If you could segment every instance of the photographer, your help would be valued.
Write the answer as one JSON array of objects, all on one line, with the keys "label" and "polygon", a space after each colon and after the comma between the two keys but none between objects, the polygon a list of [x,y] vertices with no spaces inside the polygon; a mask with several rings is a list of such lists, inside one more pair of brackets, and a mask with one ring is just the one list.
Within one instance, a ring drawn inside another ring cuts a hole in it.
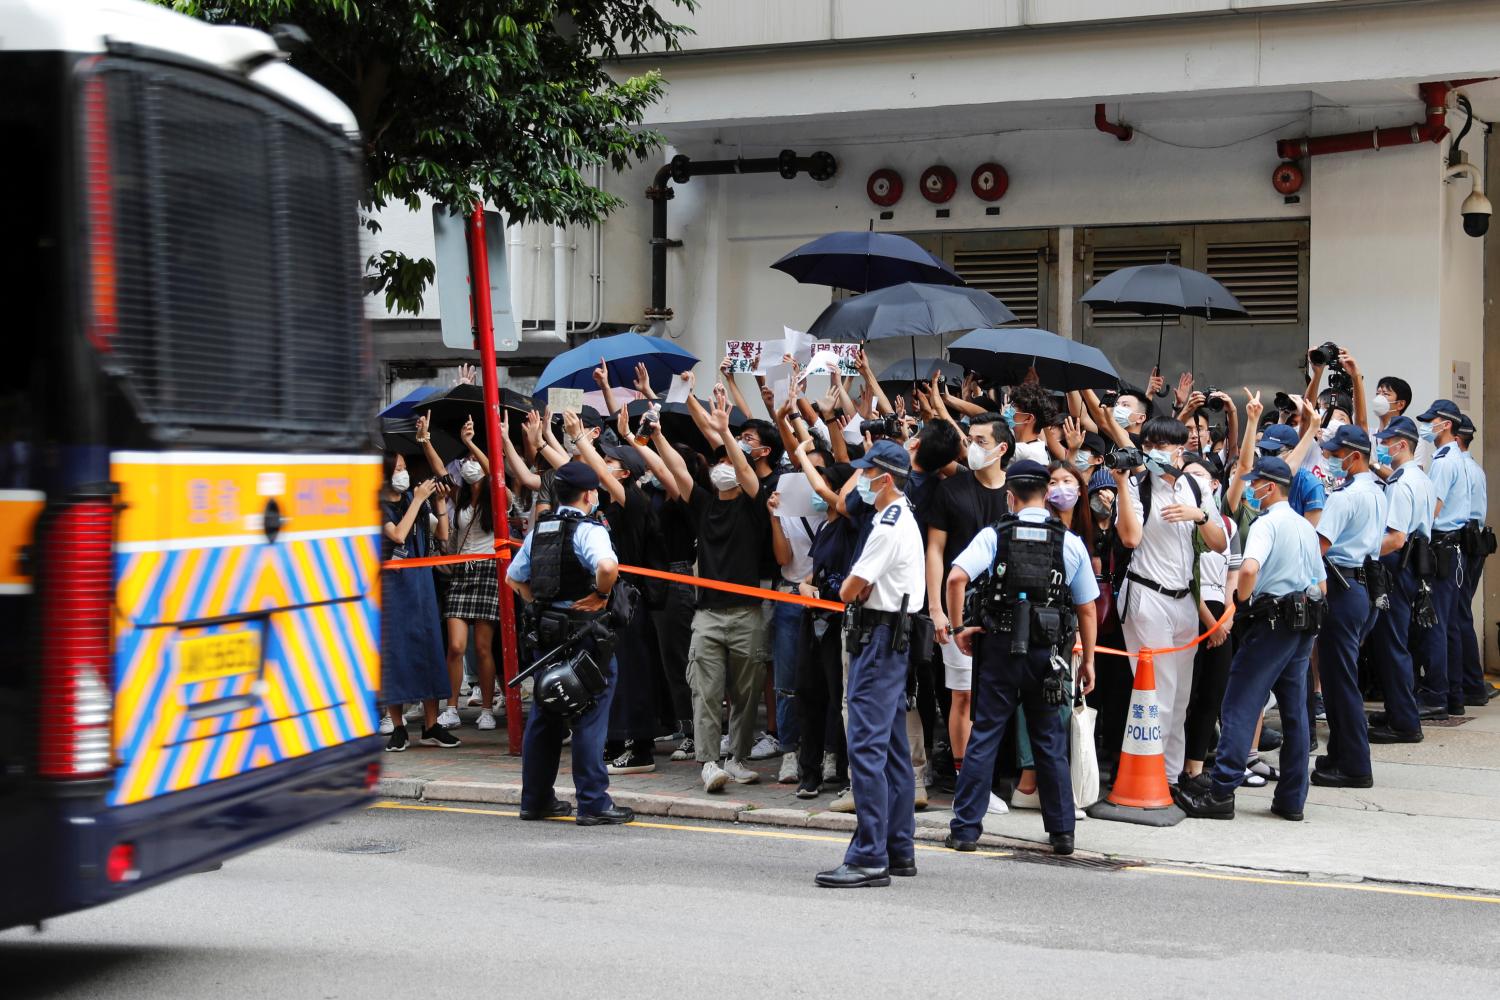
[{"label": "photographer", "polygon": [[[1211,494],[1205,497],[1194,478],[1179,473],[1188,430],[1175,419],[1157,417],[1147,421],[1141,432],[1146,455],[1130,451],[1111,457],[1111,469],[1117,481],[1116,524],[1120,546],[1129,551],[1118,606],[1127,647],[1133,658],[1141,648],[1181,648],[1197,636],[1199,619],[1192,591],[1193,570],[1197,560],[1193,536],[1199,533],[1206,548],[1223,553],[1228,545],[1223,523],[1216,515]],[[1175,783],[1185,761],[1184,723],[1191,690],[1194,650],[1190,648],[1156,655],[1155,662],[1167,781]],[[1118,443],[1125,437],[1118,426],[1113,429]],[[1119,467],[1126,462],[1137,462],[1133,469]]]}]

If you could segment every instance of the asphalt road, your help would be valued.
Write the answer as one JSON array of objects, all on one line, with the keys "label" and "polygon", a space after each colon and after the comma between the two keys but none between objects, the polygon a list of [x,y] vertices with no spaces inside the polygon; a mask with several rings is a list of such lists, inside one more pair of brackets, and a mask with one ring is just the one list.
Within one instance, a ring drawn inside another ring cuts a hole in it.
[{"label": "asphalt road", "polygon": [[918,876],[878,890],[836,891],[815,888],[812,874],[839,861],[843,839],[831,834],[682,823],[583,829],[561,822],[522,824],[501,807],[375,809],[113,905],[53,921],[41,935],[25,929],[0,933],[0,997],[178,998],[563,997],[811,997],[1016,996],[1265,997],[1269,996],[1494,998],[1500,902],[1405,886],[1372,891],[1279,880],[1238,880],[1205,870],[1099,870],[921,848]]}]

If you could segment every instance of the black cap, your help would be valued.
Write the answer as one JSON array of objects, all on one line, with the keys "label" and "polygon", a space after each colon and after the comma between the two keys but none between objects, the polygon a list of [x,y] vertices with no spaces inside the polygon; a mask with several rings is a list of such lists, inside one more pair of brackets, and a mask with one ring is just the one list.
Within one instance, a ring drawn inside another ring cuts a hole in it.
[{"label": "black cap", "polygon": [[600,449],[606,457],[616,459],[633,480],[644,475],[646,468],[645,463],[636,447],[629,445],[614,444],[616,445],[605,445]]},{"label": "black cap", "polygon": [[1438,399],[1422,414],[1417,417],[1418,421],[1426,422],[1439,418],[1452,421],[1456,425],[1462,418],[1463,414],[1457,405],[1448,399]]},{"label": "black cap", "polygon": [[1046,466],[1031,460],[1019,460],[1011,463],[1005,470],[1007,485],[1045,485],[1050,479],[1050,473]]},{"label": "black cap", "polygon": [[599,478],[592,468],[580,461],[570,461],[557,470],[554,476],[554,483],[575,490],[597,490],[600,486]]},{"label": "black cap", "polygon": [[1370,438],[1364,429],[1355,424],[1346,423],[1339,426],[1327,441],[1321,442],[1320,446],[1324,452],[1330,452],[1345,448],[1353,449],[1368,456],[1372,449]]},{"label": "black cap", "polygon": [[1276,457],[1265,456],[1257,459],[1251,471],[1241,477],[1244,482],[1249,483],[1263,479],[1285,487],[1290,485],[1292,477],[1292,472],[1285,461]]}]

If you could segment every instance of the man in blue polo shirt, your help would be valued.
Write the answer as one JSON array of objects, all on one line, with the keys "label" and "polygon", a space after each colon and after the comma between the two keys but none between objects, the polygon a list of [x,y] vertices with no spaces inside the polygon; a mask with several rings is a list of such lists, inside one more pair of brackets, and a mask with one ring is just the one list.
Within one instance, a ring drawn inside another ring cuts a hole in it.
[{"label": "man in blue polo shirt", "polygon": [[1455,440],[1463,414],[1451,400],[1438,399],[1418,419],[1419,435],[1436,446],[1429,474],[1438,502],[1432,537],[1437,574],[1433,586],[1433,601],[1439,622],[1429,633],[1426,645],[1426,673],[1418,689],[1419,700],[1431,708],[1445,708],[1449,715],[1462,715],[1465,711],[1463,692],[1463,651],[1462,630],[1468,617],[1459,605],[1464,599],[1462,551],[1460,547],[1461,531],[1473,515],[1467,459]]},{"label": "man in blue polo shirt", "polygon": [[[1294,472],[1287,502],[1294,512],[1307,518],[1315,524],[1326,503],[1326,491],[1322,482],[1308,471],[1300,468]],[[1300,436],[1295,428],[1286,424],[1270,424],[1263,429],[1255,447],[1260,456],[1286,458],[1298,444]]]}]

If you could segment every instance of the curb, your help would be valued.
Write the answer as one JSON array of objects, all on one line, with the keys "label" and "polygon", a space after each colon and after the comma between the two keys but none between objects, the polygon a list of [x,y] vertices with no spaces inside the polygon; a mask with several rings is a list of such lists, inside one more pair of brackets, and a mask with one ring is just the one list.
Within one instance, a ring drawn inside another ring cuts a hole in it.
[{"label": "curb", "polygon": [[[630,808],[642,816],[689,819],[850,833],[855,829],[856,817],[852,814],[784,808],[757,808],[745,801],[720,798],[684,797],[622,791],[610,793],[616,804]],[[382,778],[375,790],[377,795],[389,798],[510,805],[520,805],[520,783],[497,783],[411,778]],[[917,813],[915,837],[918,841],[942,842],[948,831],[947,821],[939,816]],[[983,834],[978,842],[987,847],[1037,847],[1034,842]],[[555,792],[558,799],[572,803],[577,801],[572,787],[556,787]]]}]

